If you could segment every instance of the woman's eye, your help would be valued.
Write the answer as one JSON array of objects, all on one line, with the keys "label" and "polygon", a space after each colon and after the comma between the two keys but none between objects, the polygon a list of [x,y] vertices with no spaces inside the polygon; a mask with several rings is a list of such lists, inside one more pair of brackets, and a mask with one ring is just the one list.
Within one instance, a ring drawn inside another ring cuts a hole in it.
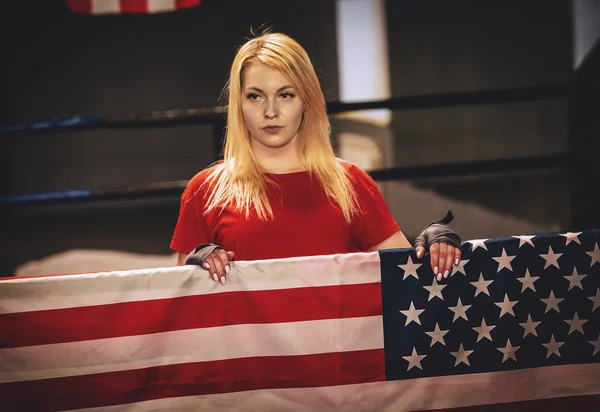
[{"label": "woman's eye", "polygon": [[257,100],[260,96],[254,93],[249,93],[247,96],[248,99],[253,100]]},{"label": "woman's eye", "polygon": [[281,96],[282,98],[287,99],[295,97],[294,94],[290,93],[282,93]]}]

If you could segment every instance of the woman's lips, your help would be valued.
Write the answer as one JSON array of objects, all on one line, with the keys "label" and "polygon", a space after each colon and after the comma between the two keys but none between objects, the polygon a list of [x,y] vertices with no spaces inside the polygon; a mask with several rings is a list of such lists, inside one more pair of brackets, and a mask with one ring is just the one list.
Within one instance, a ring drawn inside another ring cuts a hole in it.
[{"label": "woman's lips", "polygon": [[272,134],[278,134],[283,127],[281,126],[267,126],[262,129],[267,133]]}]

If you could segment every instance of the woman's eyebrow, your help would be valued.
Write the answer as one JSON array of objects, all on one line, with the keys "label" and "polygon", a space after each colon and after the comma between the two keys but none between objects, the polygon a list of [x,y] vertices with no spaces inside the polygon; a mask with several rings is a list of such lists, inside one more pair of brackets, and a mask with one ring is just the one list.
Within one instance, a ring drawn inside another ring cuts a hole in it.
[{"label": "woman's eyebrow", "polygon": [[[249,90],[251,90],[256,91],[262,93],[264,93],[264,91],[257,87],[251,86],[246,88]],[[283,86],[278,89],[277,88],[277,93],[289,88],[292,88],[292,86],[288,85],[284,85],[286,86]]]}]

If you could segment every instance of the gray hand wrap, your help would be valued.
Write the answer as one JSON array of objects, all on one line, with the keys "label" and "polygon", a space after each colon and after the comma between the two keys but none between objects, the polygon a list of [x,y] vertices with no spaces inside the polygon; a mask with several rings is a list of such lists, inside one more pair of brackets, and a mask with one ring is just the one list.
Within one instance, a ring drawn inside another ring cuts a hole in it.
[{"label": "gray hand wrap", "polygon": [[187,265],[196,265],[204,267],[204,262],[207,257],[216,250],[221,249],[222,248],[214,244],[207,243],[209,244],[204,244],[200,245],[190,252],[186,258],[185,263]]},{"label": "gray hand wrap", "polygon": [[430,245],[436,242],[440,242],[449,243],[460,249],[461,247],[461,238],[451,229],[447,225],[453,220],[453,216],[450,210],[445,217],[440,221],[433,222],[426,226],[419,236],[415,240],[415,248],[419,247],[423,247],[427,253]]}]

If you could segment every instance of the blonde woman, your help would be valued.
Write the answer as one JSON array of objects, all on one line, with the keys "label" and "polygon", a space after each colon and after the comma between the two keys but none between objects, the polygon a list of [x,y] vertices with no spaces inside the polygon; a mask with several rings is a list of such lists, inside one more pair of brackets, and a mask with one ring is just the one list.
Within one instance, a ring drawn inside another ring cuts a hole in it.
[{"label": "blonde woman", "polygon": [[[178,264],[199,264],[206,268],[214,281],[225,283],[231,260],[253,260],[359,252],[395,248],[411,248],[410,243],[400,229],[373,180],[360,168],[335,156],[330,140],[330,127],[324,97],[312,64],[306,52],[295,40],[281,33],[267,33],[252,39],[239,48],[232,65],[227,89],[228,95],[227,127],[223,160],[201,171],[190,180],[182,195],[180,212],[170,247],[179,253]],[[461,256],[460,239],[443,221],[428,225],[416,242],[419,259],[429,249],[432,268],[439,280],[448,276],[453,264],[458,264]]]}]

